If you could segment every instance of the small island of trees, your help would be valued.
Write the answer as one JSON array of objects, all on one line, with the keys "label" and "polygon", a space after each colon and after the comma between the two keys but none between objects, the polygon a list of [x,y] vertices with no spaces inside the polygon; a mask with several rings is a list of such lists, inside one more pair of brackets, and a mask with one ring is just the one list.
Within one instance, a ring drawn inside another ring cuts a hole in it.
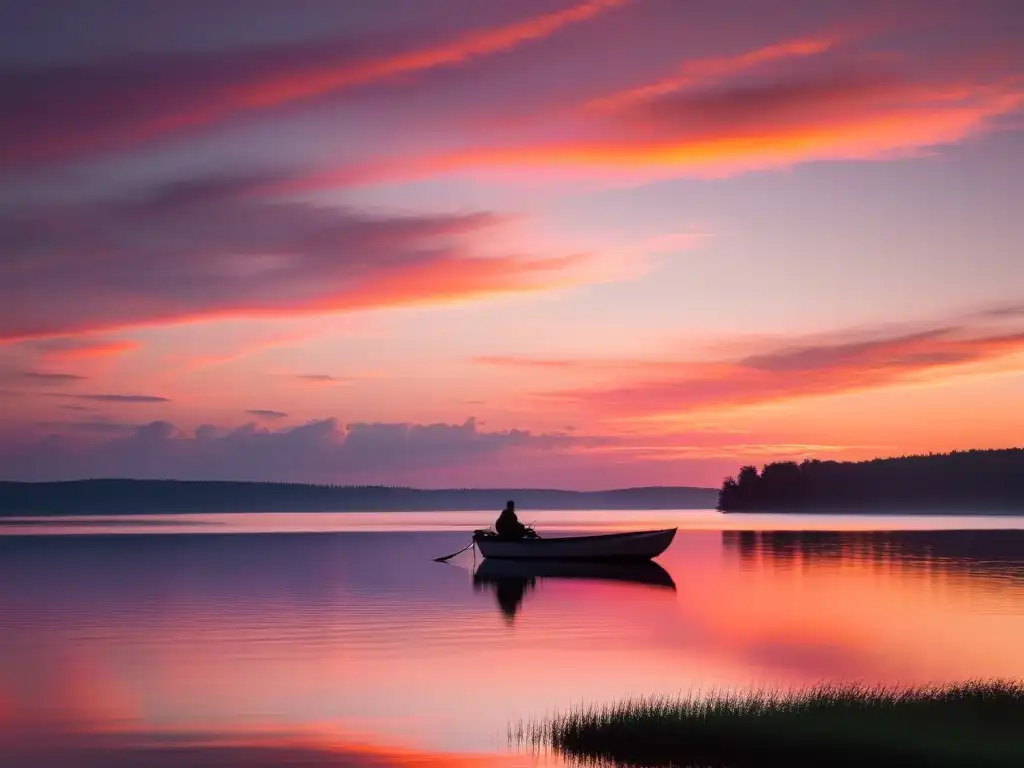
[{"label": "small island of trees", "polygon": [[718,508],[726,512],[780,511],[785,512],[931,512],[973,514],[1024,514],[1024,448],[997,450],[975,450],[848,462],[813,460],[776,462],[765,465],[760,472],[753,466],[744,466],[736,477],[727,478],[720,489]]}]

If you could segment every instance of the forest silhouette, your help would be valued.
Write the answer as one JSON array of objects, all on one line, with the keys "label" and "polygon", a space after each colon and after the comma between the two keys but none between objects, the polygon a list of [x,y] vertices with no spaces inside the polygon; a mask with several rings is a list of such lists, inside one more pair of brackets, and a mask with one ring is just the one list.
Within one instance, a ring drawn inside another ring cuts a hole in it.
[{"label": "forest silhouette", "polygon": [[760,472],[755,466],[744,466],[737,476],[725,479],[719,494],[718,508],[724,512],[790,511],[825,513],[839,511],[895,513],[906,511],[974,514],[987,513],[1024,513],[1024,449],[1012,449],[958,451],[946,454],[915,455],[858,462],[843,462],[808,459],[800,463],[787,461],[766,464]]}]

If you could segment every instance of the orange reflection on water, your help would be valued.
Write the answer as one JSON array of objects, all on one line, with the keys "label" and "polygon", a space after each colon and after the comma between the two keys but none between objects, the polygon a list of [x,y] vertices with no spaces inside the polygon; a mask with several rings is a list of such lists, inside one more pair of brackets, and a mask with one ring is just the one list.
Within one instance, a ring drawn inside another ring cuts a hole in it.
[{"label": "orange reflection on water", "polygon": [[[457,566],[434,563],[430,558],[453,550],[463,534],[432,531],[439,519],[421,514],[419,532],[220,536],[184,535],[59,536],[0,539],[0,710],[7,734],[46,727],[86,734],[198,734],[206,738],[301,738],[319,745],[387,744],[423,759],[506,752],[508,725],[580,703],[605,703],[625,696],[766,684],[797,685],[836,679],[897,682],[1024,675],[1024,531],[704,531],[711,518],[696,512],[697,530],[683,530],[653,568],[501,569],[460,555]],[[629,513],[620,513],[612,528],[630,524]]]},{"label": "orange reflection on water", "polygon": [[[999,555],[969,546],[956,550],[958,540],[969,533],[896,534],[723,533],[724,548],[738,558],[742,568],[723,568],[708,590],[692,597],[703,618],[723,637],[749,650],[780,644],[797,667],[807,666],[800,678],[866,678],[890,682],[943,681],[977,677],[1024,677],[1024,656],[1018,651],[1024,642],[1024,573],[1021,559],[998,560]],[[998,545],[999,536],[1023,542],[1016,532],[974,534],[974,541]]]},{"label": "orange reflection on water", "polygon": [[49,734],[44,738],[24,737],[11,740],[0,739],[0,766],[11,768],[29,765],[45,768],[110,768],[114,766],[146,765],[150,768],[187,765],[191,768],[277,768],[302,765],[310,768],[419,768],[424,766],[518,768],[562,765],[561,761],[550,755],[522,755],[468,754],[422,751],[397,747],[345,742],[296,736],[261,736],[257,734],[201,734],[118,733],[114,734]]}]

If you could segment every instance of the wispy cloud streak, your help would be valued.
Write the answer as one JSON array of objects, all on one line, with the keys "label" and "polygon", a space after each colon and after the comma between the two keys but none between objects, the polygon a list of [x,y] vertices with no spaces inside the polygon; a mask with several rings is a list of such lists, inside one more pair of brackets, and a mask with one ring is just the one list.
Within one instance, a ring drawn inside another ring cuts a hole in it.
[{"label": "wispy cloud streak", "polygon": [[47,358],[72,360],[111,357],[137,350],[140,346],[138,342],[122,340],[78,338],[70,337],[68,338],[56,338],[36,340],[31,343],[31,348]]},{"label": "wispy cloud streak", "polygon": [[414,216],[365,215],[346,209],[256,198],[247,193],[262,181],[218,177],[159,188],[141,199],[55,207],[0,215],[0,246],[6,257],[0,265],[0,339],[21,339],[145,325],[179,323],[205,318],[302,315],[461,300],[490,294],[544,289],[578,280],[582,256],[541,257],[479,253],[480,233],[498,230],[503,218],[486,212]]},{"label": "wispy cloud streak", "polygon": [[[479,174],[510,178],[569,177],[602,174],[609,178],[719,177],[825,160],[864,160],[922,153],[994,130],[1002,120],[1024,109],[1024,80],[1018,76],[982,73],[924,77],[892,70],[870,60],[854,60],[837,65],[740,80],[725,78],[729,65],[721,65],[723,81],[686,87],[676,80],[614,97],[607,108],[549,125],[551,135],[578,133],[580,138],[547,138],[540,132],[528,139],[477,144],[450,153],[410,155],[380,162],[315,172],[287,183],[284,190],[306,190],[457,174]],[[760,52],[763,58],[779,57],[794,50],[825,51],[824,43],[805,42]]]},{"label": "wispy cloud streak", "polygon": [[366,44],[310,42],[240,52],[135,56],[92,63],[0,72],[0,91],[6,95],[0,106],[0,165],[32,164],[99,150],[119,149],[201,128],[255,110],[262,111],[372,83],[463,64],[473,59],[500,53],[551,35],[625,4],[628,0],[587,0],[565,8],[496,27],[465,32],[444,42],[377,54],[355,53]]},{"label": "wispy cloud streak", "polygon": [[169,398],[159,396],[132,394],[120,394],[104,393],[102,394],[62,394],[57,396],[80,400],[100,402],[115,404],[142,404],[163,403],[172,402]]},{"label": "wispy cloud streak", "polygon": [[287,418],[288,414],[281,411],[266,409],[248,409],[246,413],[263,419],[276,420]]},{"label": "wispy cloud streak", "polygon": [[531,41],[548,37],[566,26],[588,20],[604,12],[625,4],[628,0],[589,0],[564,9],[498,28],[473,32],[447,43],[389,57],[359,62],[341,67],[328,67],[272,78],[253,84],[248,84],[229,93],[229,100],[242,107],[266,107],[406,74],[459,64],[473,58],[502,52]]},{"label": "wispy cloud streak", "polygon": [[591,101],[586,106],[600,110],[617,110],[636,103],[660,97],[693,86],[712,83],[722,78],[766,64],[789,59],[818,56],[830,50],[837,42],[835,38],[825,37],[809,37],[768,45],[736,56],[694,60],[684,63],[676,74],[665,78]]},{"label": "wispy cloud streak", "polygon": [[[854,392],[919,381],[924,378],[957,374],[975,364],[992,363],[1024,353],[1024,330],[989,330],[950,326],[896,335],[879,335],[871,338],[784,345],[728,361],[661,364],[661,372],[651,376],[650,372],[623,376],[618,384],[601,388],[580,388],[549,393],[541,396],[552,403],[575,404],[608,415],[619,417],[665,415],[725,410]],[[634,370],[623,365],[623,371]]]},{"label": "wispy cloud streak", "polygon": [[82,375],[63,373],[30,371],[21,374],[24,379],[43,384],[68,384],[77,382],[87,379]]}]

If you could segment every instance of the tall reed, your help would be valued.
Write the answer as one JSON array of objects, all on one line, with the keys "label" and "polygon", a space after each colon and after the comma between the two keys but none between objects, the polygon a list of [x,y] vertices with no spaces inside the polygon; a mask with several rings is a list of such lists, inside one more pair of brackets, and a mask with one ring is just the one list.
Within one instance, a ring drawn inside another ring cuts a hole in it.
[{"label": "tall reed", "polygon": [[691,694],[677,697],[639,697],[608,705],[584,706],[537,721],[517,723],[510,728],[509,739],[522,746],[547,747],[576,760],[638,766],[761,766],[775,761],[793,768],[805,765],[851,765],[1024,766],[1024,683],[998,680],[906,687],[824,683],[807,689],[763,689],[740,693]]}]

